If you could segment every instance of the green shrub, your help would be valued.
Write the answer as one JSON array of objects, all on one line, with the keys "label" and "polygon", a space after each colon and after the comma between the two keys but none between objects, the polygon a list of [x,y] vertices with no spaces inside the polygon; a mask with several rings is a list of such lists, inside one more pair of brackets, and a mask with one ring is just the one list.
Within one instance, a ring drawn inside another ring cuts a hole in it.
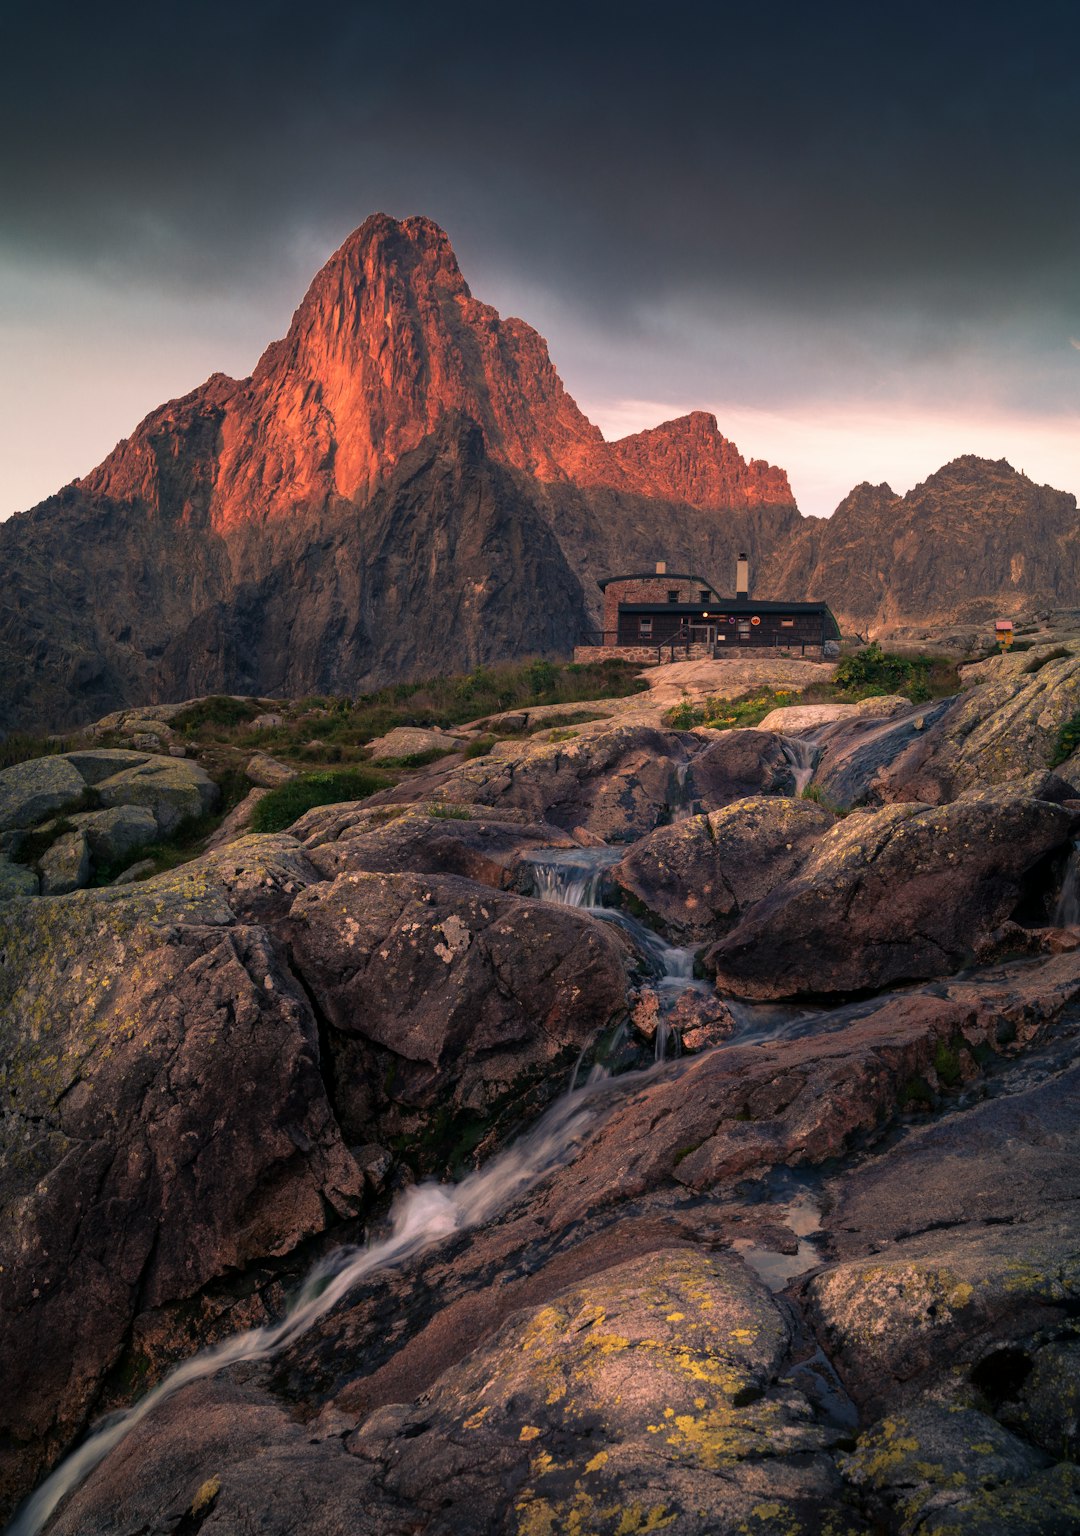
[{"label": "green shrub", "polygon": [[264,712],[265,705],[257,701],[226,696],[210,696],[193,704],[175,715],[169,723],[174,730],[185,731],[195,731],[206,726],[233,727],[249,721]]},{"label": "green shrub", "polygon": [[1058,766],[1073,754],[1080,746],[1080,711],[1076,711],[1059,729],[1049,762],[1051,768]]},{"label": "green shrub", "polygon": [[884,651],[878,642],[874,641],[854,655],[842,658],[838,665],[834,680],[837,688],[855,698],[871,697],[875,694],[904,693],[915,703],[930,699],[929,679],[930,663],[928,657],[908,658]]},{"label": "green shrub", "polygon": [[303,775],[271,791],[259,801],[254,810],[251,822],[251,830],[260,834],[285,830],[307,811],[316,806],[363,799],[391,784],[390,779],[371,768],[357,767],[349,769]]},{"label": "green shrub", "polygon": [[667,711],[664,716],[664,724],[671,728],[684,730],[700,726],[721,730],[755,726],[774,709],[789,706],[797,701],[799,695],[795,690],[763,688],[741,698],[732,699],[710,695],[698,705],[685,701]]}]

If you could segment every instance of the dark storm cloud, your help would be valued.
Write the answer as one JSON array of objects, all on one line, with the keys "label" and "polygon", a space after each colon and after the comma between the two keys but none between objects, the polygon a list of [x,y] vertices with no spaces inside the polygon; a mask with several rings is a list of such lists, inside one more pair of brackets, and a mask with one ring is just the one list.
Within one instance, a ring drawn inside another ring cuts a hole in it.
[{"label": "dark storm cloud", "polygon": [[374,208],[429,213],[495,263],[610,318],[670,300],[857,315],[882,304],[919,315],[1039,312],[1077,333],[1080,205],[1076,5],[1045,0],[1025,8],[984,4],[509,5],[227,4],[9,4],[0,11],[3,248],[14,260],[71,264],[127,278],[213,290],[279,272],[300,232],[332,244]]}]

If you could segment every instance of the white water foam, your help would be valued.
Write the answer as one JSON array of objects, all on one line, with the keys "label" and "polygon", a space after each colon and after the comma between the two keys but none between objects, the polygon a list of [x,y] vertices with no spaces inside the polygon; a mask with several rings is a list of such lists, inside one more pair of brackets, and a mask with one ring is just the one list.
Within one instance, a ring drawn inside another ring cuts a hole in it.
[{"label": "white water foam", "polygon": [[211,1377],[232,1364],[265,1361],[296,1341],[332,1309],[361,1278],[396,1267],[453,1234],[482,1225],[551,1172],[572,1159],[586,1134],[597,1127],[612,1088],[641,1084],[644,1073],[627,1074],[621,1079],[607,1079],[600,1068],[594,1068],[585,1087],[568,1092],[544,1114],[533,1130],[493,1158],[487,1166],[452,1185],[421,1184],[403,1193],[392,1208],[390,1235],[367,1248],[341,1248],[312,1269],[289,1312],[279,1322],[241,1333],[180,1363],[136,1405],[105,1423],[59,1466],[21,1508],[8,1529],[8,1536],[38,1536],[58,1506],[131,1431],[166,1400],[188,1384]]}]

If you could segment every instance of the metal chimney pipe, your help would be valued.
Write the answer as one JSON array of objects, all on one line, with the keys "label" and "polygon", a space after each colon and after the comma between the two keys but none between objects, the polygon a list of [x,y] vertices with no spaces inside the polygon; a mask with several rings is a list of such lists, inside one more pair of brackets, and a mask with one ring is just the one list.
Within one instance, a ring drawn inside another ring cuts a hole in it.
[{"label": "metal chimney pipe", "polygon": [[738,555],[736,582],[736,599],[745,599],[749,598],[749,574],[748,555],[743,552]]}]

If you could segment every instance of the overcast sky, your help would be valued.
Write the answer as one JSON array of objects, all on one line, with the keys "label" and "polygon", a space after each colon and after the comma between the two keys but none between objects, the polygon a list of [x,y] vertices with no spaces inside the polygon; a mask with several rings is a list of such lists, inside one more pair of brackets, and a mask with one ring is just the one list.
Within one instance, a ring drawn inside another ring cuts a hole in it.
[{"label": "overcast sky", "polygon": [[73,4],[0,0],[0,515],[28,506],[90,468],[157,403],[190,390],[215,369],[246,376],[268,341],[281,334],[318,265],[369,212],[425,213],[446,227],[474,293],[540,328],[569,390],[610,437],[694,408],[711,408],[743,453],[784,464],[804,512],[827,513],[855,482],[885,479],[902,491],[960,452],[1007,458],[1035,478],[1080,493],[1080,9],[1073,0],[990,3],[645,4],[293,3],[289,0]]}]

